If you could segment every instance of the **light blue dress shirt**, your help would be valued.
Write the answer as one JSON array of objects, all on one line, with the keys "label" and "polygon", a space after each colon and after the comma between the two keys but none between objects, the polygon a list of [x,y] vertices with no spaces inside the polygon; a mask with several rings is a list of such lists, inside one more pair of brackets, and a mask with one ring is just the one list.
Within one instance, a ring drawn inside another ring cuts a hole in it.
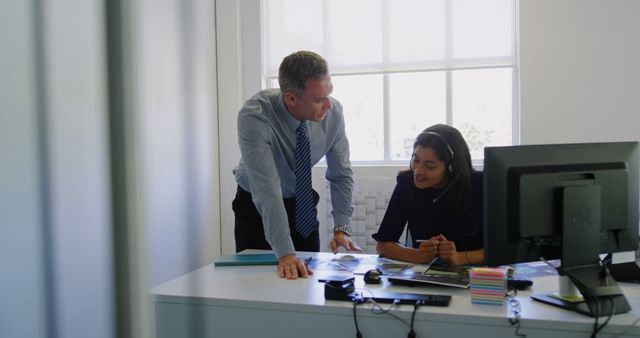
[{"label": "light blue dress shirt", "polygon": [[[267,89],[261,91],[248,100],[238,114],[238,140],[241,152],[240,164],[234,170],[236,180],[241,188],[251,193],[253,201],[262,218],[265,230],[265,236],[277,257],[295,253],[283,199],[295,197],[295,163],[296,129],[300,122],[288,112],[279,89]],[[306,121],[310,140],[312,166],[325,156],[327,164],[326,178],[330,183],[330,187],[334,221],[334,225],[349,224],[353,209],[352,201],[353,175],[349,158],[349,145],[345,132],[345,126],[341,103],[331,97],[333,107],[321,122]]]}]

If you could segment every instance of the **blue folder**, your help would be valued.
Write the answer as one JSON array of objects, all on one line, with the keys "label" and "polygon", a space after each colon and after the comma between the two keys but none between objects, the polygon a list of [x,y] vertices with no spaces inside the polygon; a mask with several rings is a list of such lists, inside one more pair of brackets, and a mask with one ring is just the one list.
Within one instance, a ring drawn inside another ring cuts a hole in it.
[{"label": "blue folder", "polygon": [[278,265],[278,260],[273,253],[261,253],[259,254],[242,254],[224,255],[219,257],[214,263],[215,266],[239,266],[262,265]]}]

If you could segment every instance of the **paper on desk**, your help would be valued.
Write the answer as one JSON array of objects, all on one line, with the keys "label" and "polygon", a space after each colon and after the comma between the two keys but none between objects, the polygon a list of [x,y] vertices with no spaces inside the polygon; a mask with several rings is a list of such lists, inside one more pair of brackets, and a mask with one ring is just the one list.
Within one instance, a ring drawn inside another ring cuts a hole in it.
[{"label": "paper on desk", "polygon": [[381,270],[384,274],[390,274],[399,273],[407,269],[412,267],[412,265],[408,263],[378,263],[377,268]]},{"label": "paper on desk", "polygon": [[636,260],[635,251],[628,251],[626,252],[617,252],[612,254],[612,259],[611,263],[614,264],[626,263],[631,262],[635,262]]},{"label": "paper on desk", "polygon": [[428,275],[447,275],[452,276],[459,275],[457,274],[459,273],[450,271],[432,270],[431,269],[424,272],[423,273],[423,274]]}]

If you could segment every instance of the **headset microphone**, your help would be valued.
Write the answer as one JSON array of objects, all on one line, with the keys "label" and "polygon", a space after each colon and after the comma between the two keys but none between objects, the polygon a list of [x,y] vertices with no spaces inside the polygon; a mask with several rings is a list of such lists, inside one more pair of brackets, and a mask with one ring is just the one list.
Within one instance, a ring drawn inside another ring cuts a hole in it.
[{"label": "headset microphone", "polygon": [[435,203],[443,197],[454,185],[461,175],[459,173],[438,196],[437,196],[433,199],[433,203]]}]

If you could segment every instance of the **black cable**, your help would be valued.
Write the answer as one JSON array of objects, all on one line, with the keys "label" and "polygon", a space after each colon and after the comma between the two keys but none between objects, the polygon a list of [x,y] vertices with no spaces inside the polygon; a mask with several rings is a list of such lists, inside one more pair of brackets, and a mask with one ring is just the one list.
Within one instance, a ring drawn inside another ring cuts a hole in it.
[{"label": "black cable", "polygon": [[410,330],[408,334],[408,338],[415,338],[416,336],[416,334],[414,330],[414,323],[415,315],[419,306],[419,302],[417,300],[416,303],[414,305],[414,310],[411,317],[411,323]]},{"label": "black cable", "polygon": [[[396,319],[408,327],[413,331],[413,319],[415,315],[416,308],[414,308],[414,312],[412,316],[412,321],[411,325],[407,322],[398,316],[390,312],[400,301],[396,299],[387,309],[383,308],[380,304],[373,299],[374,294],[373,291],[367,288],[362,288],[363,291],[369,292],[372,296],[372,298],[365,298],[355,299],[354,300],[353,316],[356,329],[356,338],[362,338],[362,334],[359,330],[356,314],[356,307],[358,303],[368,302],[372,303],[372,308],[371,306],[370,312],[375,315],[380,315],[385,314],[390,316]],[[413,336],[415,338],[415,331]]]},{"label": "black cable", "polygon": [[357,323],[356,309],[359,302],[358,300],[354,299],[353,302],[354,306],[353,307],[353,314],[354,322],[356,330],[356,337],[358,338],[362,338],[362,335],[359,329],[358,322]]},{"label": "black cable", "polygon": [[[404,320],[396,315],[390,312],[395,305],[399,304],[399,300],[394,300],[394,302],[390,305],[388,309],[384,309],[379,303],[374,300],[375,295],[371,289],[365,288],[361,289],[371,294],[372,298],[365,298],[366,302],[371,302],[373,305],[370,311],[372,314],[377,315],[386,314],[396,319],[401,322],[408,327],[410,327],[409,323]],[[376,311],[377,308],[380,311]],[[362,288],[357,288],[360,289]]]},{"label": "black cable", "polygon": [[[594,317],[595,317],[592,334],[591,333],[591,338],[596,338],[596,335],[598,331],[598,321],[600,313],[600,303],[597,297],[594,297],[593,300],[595,304],[595,308],[592,308]],[[587,301],[586,298],[585,301]]]},{"label": "black cable", "polygon": [[519,337],[526,337],[527,335],[519,332],[521,324],[520,317],[521,319],[521,306],[519,301],[515,298],[517,295],[517,290],[513,289],[508,291],[506,295],[507,300],[511,308],[511,311],[513,315],[513,318],[508,318],[509,322],[512,326],[516,324],[515,335]]},{"label": "black cable", "polygon": [[538,241],[534,241],[532,242],[534,250],[536,251],[536,255],[541,259],[539,260],[543,262],[554,269],[558,270],[558,267],[555,266],[544,257],[543,258],[539,243]]},{"label": "black cable", "polygon": [[[372,303],[373,307],[371,308],[370,312],[375,315],[380,315],[385,314],[390,316],[396,319],[401,322],[408,327],[410,327],[410,324],[398,316],[390,312],[395,305],[399,303],[398,302],[397,300],[387,309],[382,308],[382,306],[378,303],[372,299],[367,300]],[[376,308],[380,309],[380,311],[375,311],[375,307]]]},{"label": "black cable", "polygon": [[[614,298],[610,296],[611,297],[607,297],[611,304],[611,310],[607,318],[603,324],[599,326],[597,326],[597,321],[598,323],[597,317],[596,320],[594,330],[592,337],[594,337],[595,338],[597,333],[601,331],[609,322],[616,310]],[[597,301],[599,307],[599,301]],[[599,315],[599,310],[598,313]]]},{"label": "black cable", "polygon": [[[383,314],[388,314],[396,304],[400,303],[399,302],[398,300],[394,300],[392,304],[386,309],[383,308],[379,303],[372,299],[369,300],[373,305],[372,309],[371,307],[371,312],[376,315]],[[379,311],[374,310],[377,308]]]},{"label": "black cable", "polygon": [[613,296],[609,296],[608,298],[611,303],[611,310],[607,318],[607,319],[598,330],[599,332],[603,328],[608,324],[612,317],[616,312],[616,308],[615,301]]}]

